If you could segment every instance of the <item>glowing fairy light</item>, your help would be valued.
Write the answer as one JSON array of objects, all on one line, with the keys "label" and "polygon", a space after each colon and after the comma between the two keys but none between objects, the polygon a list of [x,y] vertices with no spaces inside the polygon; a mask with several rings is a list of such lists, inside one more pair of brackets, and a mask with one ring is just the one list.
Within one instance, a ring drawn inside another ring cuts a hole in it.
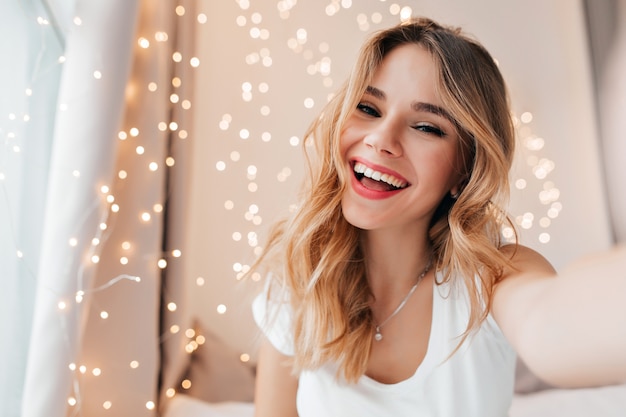
[{"label": "glowing fairy light", "polygon": [[400,11],[400,18],[402,21],[406,21],[411,18],[412,12],[413,14],[412,8],[408,6],[404,6]]},{"label": "glowing fairy light", "polygon": [[150,41],[147,39],[143,37],[140,37],[138,40],[138,44],[142,49],[146,49],[149,48],[150,44]]},{"label": "glowing fairy light", "polygon": [[156,33],[155,31],[154,39],[158,42],[167,42],[168,38],[169,40],[169,34],[168,36],[167,32],[161,31],[157,31]]}]

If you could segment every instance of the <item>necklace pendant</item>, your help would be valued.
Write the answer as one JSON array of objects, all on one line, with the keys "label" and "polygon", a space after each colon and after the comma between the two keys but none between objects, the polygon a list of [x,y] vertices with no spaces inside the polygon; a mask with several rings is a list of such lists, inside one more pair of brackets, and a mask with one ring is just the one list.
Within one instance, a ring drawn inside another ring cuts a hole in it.
[{"label": "necklace pendant", "polygon": [[379,325],[378,327],[377,325],[376,330],[374,337],[375,340],[378,341],[382,340],[383,336],[380,331]]}]

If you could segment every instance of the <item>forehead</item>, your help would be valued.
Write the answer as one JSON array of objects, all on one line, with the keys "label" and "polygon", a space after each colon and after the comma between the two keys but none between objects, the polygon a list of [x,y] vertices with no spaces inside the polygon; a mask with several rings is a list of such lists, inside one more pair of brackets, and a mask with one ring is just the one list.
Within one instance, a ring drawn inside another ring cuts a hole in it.
[{"label": "forehead", "polygon": [[426,101],[435,104],[440,104],[437,92],[437,86],[439,81],[438,68],[432,55],[423,46],[411,43],[398,46],[387,53],[374,73],[371,80],[371,85],[384,92],[386,96],[393,96],[409,98],[412,96],[412,100]]}]

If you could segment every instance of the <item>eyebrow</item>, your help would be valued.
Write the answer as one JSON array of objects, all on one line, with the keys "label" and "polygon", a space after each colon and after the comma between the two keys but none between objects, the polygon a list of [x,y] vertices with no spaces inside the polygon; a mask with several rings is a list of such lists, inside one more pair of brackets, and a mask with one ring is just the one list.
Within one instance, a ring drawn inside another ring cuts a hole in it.
[{"label": "eyebrow", "polygon": [[[443,117],[447,119],[452,123],[456,125],[455,121],[448,111],[441,107],[430,103],[418,102],[414,102],[410,105],[412,109],[417,112],[426,112],[434,114]],[[378,99],[382,100],[386,100],[386,96],[383,91],[375,87],[371,86],[367,86],[365,92],[370,95]]]}]

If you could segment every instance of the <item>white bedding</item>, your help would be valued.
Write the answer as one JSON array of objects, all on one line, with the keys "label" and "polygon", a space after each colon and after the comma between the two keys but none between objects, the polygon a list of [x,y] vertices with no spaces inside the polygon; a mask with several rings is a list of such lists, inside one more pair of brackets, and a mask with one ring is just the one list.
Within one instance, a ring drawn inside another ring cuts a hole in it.
[{"label": "white bedding", "polygon": [[510,417],[626,417],[626,385],[568,390],[554,389],[542,391],[527,395],[518,395],[514,397],[513,405],[510,412]]},{"label": "white bedding", "polygon": [[254,408],[252,403],[246,402],[233,402],[211,403],[205,402],[186,395],[179,394],[170,400],[163,417],[252,417],[254,413]]},{"label": "white bedding", "polygon": [[[626,385],[585,389],[567,390],[553,389],[526,395],[515,395],[509,417],[626,417]],[[252,417],[254,411],[253,404],[241,402],[209,403],[184,395],[179,394],[171,400],[163,417]]]}]

